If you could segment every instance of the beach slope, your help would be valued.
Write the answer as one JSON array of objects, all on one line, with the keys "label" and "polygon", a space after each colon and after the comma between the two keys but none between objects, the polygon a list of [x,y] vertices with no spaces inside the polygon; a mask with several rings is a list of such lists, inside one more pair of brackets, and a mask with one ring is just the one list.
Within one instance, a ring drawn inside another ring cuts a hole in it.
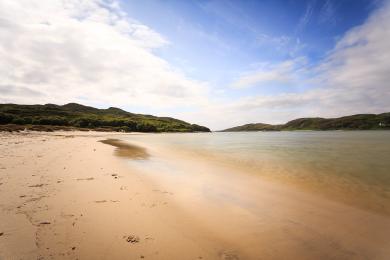
[{"label": "beach slope", "polygon": [[[202,161],[198,158],[175,154],[161,153],[146,144],[126,144],[118,140],[122,134],[71,132],[73,133],[0,133],[0,259],[230,259],[390,259],[390,220],[388,216],[366,211],[305,193],[280,184],[265,181],[257,176],[238,172],[228,165]],[[174,169],[167,166],[158,172],[151,173],[142,170],[151,156],[172,162],[177,166],[175,174],[168,176]],[[138,167],[128,164],[129,160],[139,160]]]}]

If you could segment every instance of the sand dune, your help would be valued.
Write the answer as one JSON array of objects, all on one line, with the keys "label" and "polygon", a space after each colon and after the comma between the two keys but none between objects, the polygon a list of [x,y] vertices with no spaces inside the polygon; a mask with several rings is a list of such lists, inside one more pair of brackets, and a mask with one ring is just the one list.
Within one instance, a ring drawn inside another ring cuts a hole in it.
[{"label": "sand dune", "polygon": [[[160,152],[147,144],[127,145],[111,139],[118,139],[119,134],[77,133],[43,133],[0,133],[0,259],[237,259],[390,259],[390,218],[313,196],[287,186],[265,181],[253,175],[238,172],[225,165],[204,161],[198,158],[189,158],[176,152]],[[133,157],[142,159],[139,163],[128,163],[126,156]],[[161,165],[148,166],[147,161],[150,156]]]}]

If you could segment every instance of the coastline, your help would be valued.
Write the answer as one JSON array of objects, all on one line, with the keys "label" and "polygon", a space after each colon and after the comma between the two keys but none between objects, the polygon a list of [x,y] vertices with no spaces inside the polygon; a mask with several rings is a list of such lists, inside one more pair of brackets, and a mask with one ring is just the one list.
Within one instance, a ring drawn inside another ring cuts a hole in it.
[{"label": "coastline", "polygon": [[[121,137],[119,133],[67,132],[42,133],[30,132],[26,133],[1,133],[0,176],[0,248],[0,258],[43,259],[122,259],[126,257],[133,259],[143,258],[152,259],[259,259],[280,259],[284,257],[304,259],[332,258],[345,259],[387,259],[390,255],[390,222],[389,218],[310,195],[251,176],[239,175],[220,165],[208,164],[198,164],[194,157],[195,172],[176,154],[165,155],[176,162],[186,174],[182,175],[156,172],[154,167],[146,170],[128,163],[120,156],[114,156],[116,148],[98,141]],[[159,158],[163,156],[141,144],[137,144]]]}]

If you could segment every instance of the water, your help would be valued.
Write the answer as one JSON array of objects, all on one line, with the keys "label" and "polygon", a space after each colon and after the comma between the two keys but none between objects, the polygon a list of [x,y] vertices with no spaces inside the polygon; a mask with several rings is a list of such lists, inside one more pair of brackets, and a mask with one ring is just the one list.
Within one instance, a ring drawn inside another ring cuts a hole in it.
[{"label": "water", "polygon": [[294,131],[292,132],[252,132],[218,133],[170,134],[159,134],[133,135],[124,137],[126,141],[133,142],[150,147],[161,147],[171,151],[187,153],[201,157],[206,161],[210,159],[227,162],[239,166],[242,171],[249,171],[259,175],[258,177],[290,183],[305,190],[358,207],[390,215],[390,131]]}]

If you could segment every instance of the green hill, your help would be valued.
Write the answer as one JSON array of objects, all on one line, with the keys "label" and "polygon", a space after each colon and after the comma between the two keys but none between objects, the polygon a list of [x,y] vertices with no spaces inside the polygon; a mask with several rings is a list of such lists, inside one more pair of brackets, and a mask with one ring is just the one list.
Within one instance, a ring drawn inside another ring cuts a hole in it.
[{"label": "green hill", "polygon": [[38,105],[0,104],[0,121],[1,129],[6,130],[18,129],[47,130],[58,130],[62,129],[67,130],[78,129],[80,130],[91,129],[99,131],[150,132],[209,132],[210,130],[206,127],[188,123],[184,121],[168,117],[159,117],[150,115],[136,114],[132,113],[113,107],[106,109],[99,109],[74,103],[70,103],[62,106],[52,104]]},{"label": "green hill", "polygon": [[277,125],[273,125],[260,123],[250,123],[252,124],[247,124],[230,128],[228,129],[222,130],[224,131],[228,131],[232,132],[237,131],[274,131],[278,130],[278,126]]},{"label": "green hill", "polygon": [[301,118],[293,120],[281,125],[272,125],[259,123],[255,124],[248,124],[234,127],[222,130],[226,132],[237,131],[269,131],[292,130],[367,130],[390,129],[390,113],[383,113],[381,114],[360,114],[348,116],[337,118]]}]

